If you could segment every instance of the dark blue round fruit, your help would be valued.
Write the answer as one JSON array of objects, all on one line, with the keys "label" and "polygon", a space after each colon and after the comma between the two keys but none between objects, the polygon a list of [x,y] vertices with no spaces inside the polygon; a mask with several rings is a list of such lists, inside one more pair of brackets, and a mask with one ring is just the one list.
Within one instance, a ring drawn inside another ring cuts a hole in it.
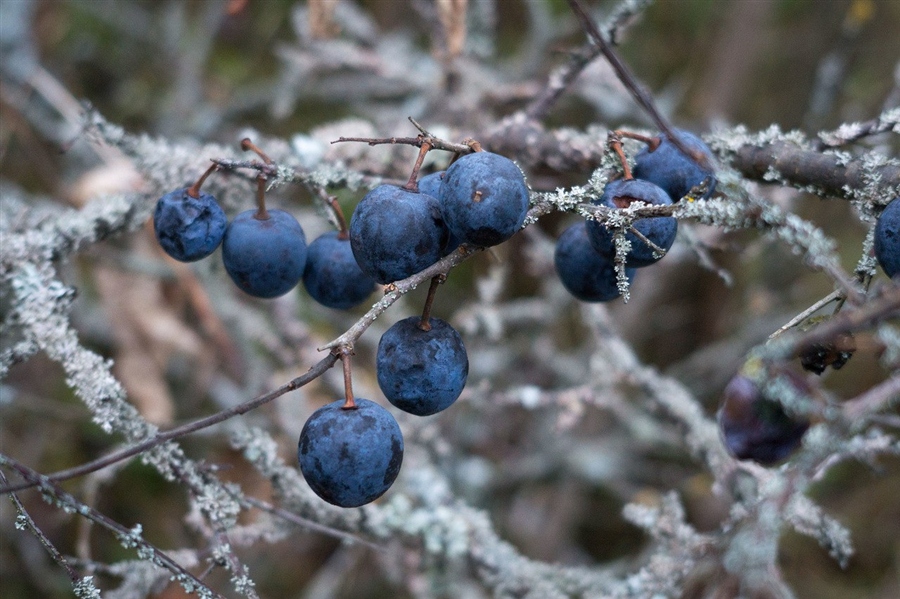
[{"label": "dark blue round fruit", "polygon": [[[661,144],[651,152],[649,148],[642,149],[635,158],[634,177],[652,182],[665,190],[673,201],[678,201],[697,185],[710,178],[709,188],[704,198],[709,197],[715,190],[716,181],[711,170],[700,165],[692,158],[682,153],[666,135],[660,134]],[[712,164],[712,153],[708,146],[697,136],[684,130],[674,130],[678,138],[689,150],[699,152]]]},{"label": "dark blue round fruit", "polygon": [[[422,177],[418,182],[419,192],[439,199],[440,188],[445,171],[439,171]],[[442,252],[442,256],[448,255],[457,249],[461,243],[457,236],[450,231],[449,237],[445,247]]]},{"label": "dark blue round fruit", "polygon": [[385,284],[404,279],[424,269],[440,259],[449,235],[437,199],[427,194],[409,191],[393,185],[380,185],[368,193],[359,203],[352,216],[350,226],[350,241],[353,254],[361,269],[376,281]]},{"label": "dark blue round fruit", "polygon": [[508,239],[522,227],[527,213],[529,202],[528,188],[521,171],[510,159],[488,152],[475,152],[461,157],[447,169],[443,177],[439,198],[444,217],[450,230],[461,242],[484,247],[496,245]]},{"label": "dark blue round fruit", "polygon": [[[672,201],[668,194],[660,187],[650,182],[637,179],[618,179],[607,184],[600,198],[593,200],[593,203],[615,209],[625,208],[635,201],[639,201],[653,205],[671,205]],[[662,216],[637,219],[633,225],[640,233],[663,250],[667,250],[673,245],[677,230],[677,220],[672,217]],[[631,249],[626,258],[626,266],[632,268],[645,267],[658,261],[662,256],[657,256],[652,248],[632,232],[627,230],[626,237],[631,243]],[[604,225],[591,219],[587,224],[588,235],[595,250],[604,256],[612,259],[615,255],[613,232]]]},{"label": "dark blue round fruit", "polygon": [[163,195],[157,202],[153,218],[154,228],[158,242],[167,254],[177,260],[184,262],[197,261],[213,253],[222,241],[227,225],[227,219],[223,211],[211,194],[201,192],[196,199],[188,194],[188,188],[183,188]]},{"label": "dark blue round fruit", "polygon": [[[749,459],[764,465],[771,465],[786,458],[798,448],[809,425],[807,420],[792,417],[788,415],[777,401],[765,396],[754,382],[745,376],[737,374],[725,388],[723,403],[718,413],[718,423],[725,446],[735,458],[743,460]],[[801,392],[807,388],[799,376],[788,373],[787,379]]]},{"label": "dark blue round fruit", "polygon": [[324,306],[336,309],[348,309],[358,305],[367,299],[375,289],[376,282],[361,270],[354,257],[350,245],[349,237],[342,238],[337,231],[331,231],[320,236],[309,245],[303,279],[306,290],[313,299]]},{"label": "dark blue round fruit", "polygon": [[892,200],[884,209],[877,221],[874,234],[874,248],[876,259],[887,276],[893,278],[900,274],[900,197]]},{"label": "dark blue round fruit", "polygon": [[344,400],[335,401],[315,411],[304,425],[298,443],[299,465],[305,479],[315,493],[327,502],[340,507],[356,507],[369,503],[384,494],[396,479],[402,463],[404,447],[400,428],[393,416],[381,406],[369,400],[357,398],[355,409],[343,409]]},{"label": "dark blue round fruit", "polygon": [[[611,258],[600,255],[594,248],[589,240],[586,223],[580,222],[566,229],[557,241],[554,256],[555,268],[565,288],[577,299],[587,302],[605,302],[613,300],[620,296],[614,264]],[[626,275],[630,284],[634,278],[635,269],[626,267]]]},{"label": "dark blue round fruit", "polygon": [[383,334],[379,343],[376,360],[377,377],[379,385],[386,398],[397,408],[416,415],[423,416],[434,414],[447,408],[459,397],[465,385],[468,372],[467,354],[459,333],[449,324],[438,318],[429,318],[430,330],[426,331],[419,327],[421,321],[420,317],[410,317],[396,323]]},{"label": "dark blue round fruit", "polygon": [[257,219],[257,210],[248,210],[237,215],[227,228],[223,240],[222,255],[225,268],[233,281],[240,289],[252,296],[263,298],[274,298],[287,293],[300,281],[306,264],[307,248],[304,232],[295,218],[287,212],[275,209],[267,211],[268,219]]}]

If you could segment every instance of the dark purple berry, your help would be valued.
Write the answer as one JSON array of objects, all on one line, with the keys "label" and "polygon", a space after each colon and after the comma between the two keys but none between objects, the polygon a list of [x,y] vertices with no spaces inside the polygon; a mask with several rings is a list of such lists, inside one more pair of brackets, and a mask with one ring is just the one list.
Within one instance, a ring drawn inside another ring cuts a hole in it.
[{"label": "dark purple berry", "polygon": [[404,446],[401,431],[394,417],[381,406],[369,400],[356,398],[356,408],[344,410],[345,400],[335,401],[315,411],[304,425],[298,442],[298,458],[301,472],[313,491],[324,500],[339,507],[357,507],[375,500],[387,491],[397,477],[402,463]]},{"label": "dark purple berry", "polygon": [[437,199],[427,194],[412,192],[393,185],[380,185],[368,193],[359,203],[352,216],[350,226],[350,241],[353,254],[361,269],[379,283],[385,284],[404,279],[424,269],[440,259],[449,235]]},{"label": "dark purple berry", "polygon": [[157,240],[166,253],[175,259],[184,262],[197,261],[213,253],[222,241],[227,225],[226,215],[211,194],[201,192],[196,199],[188,193],[188,187],[164,194],[157,202],[153,220]]},{"label": "dark purple berry", "polygon": [[[735,458],[752,460],[764,465],[771,465],[784,459],[797,449],[809,425],[807,420],[789,416],[778,401],[765,396],[754,382],[745,376],[737,374],[725,388],[723,402],[718,414],[720,432],[727,449]],[[799,376],[786,372],[785,380],[790,381],[800,392],[807,392],[806,384]]]},{"label": "dark purple berry", "polygon": [[484,247],[496,245],[508,239],[522,227],[527,213],[529,202],[528,188],[521,171],[510,159],[488,152],[475,152],[461,157],[447,169],[443,177],[439,196],[441,208],[450,231],[462,242]]},{"label": "dark purple berry", "polygon": [[[716,181],[711,170],[699,164],[692,158],[682,153],[665,134],[660,134],[660,146],[651,152],[649,148],[643,149],[635,158],[636,163],[633,172],[634,177],[652,182],[665,190],[673,201],[677,201],[689,193],[691,189],[710,178],[709,188],[703,198],[709,197],[715,190]],[[675,130],[677,137],[689,150],[696,151],[703,155],[711,165],[712,153],[708,146],[697,136],[687,131]]]},{"label": "dark purple berry", "polygon": [[[419,192],[439,199],[440,187],[445,171],[439,171],[422,177],[418,182]],[[445,247],[442,252],[442,256],[448,255],[457,249],[461,243],[458,237],[451,230]]]},{"label": "dark purple berry", "polygon": [[[672,201],[668,194],[660,187],[650,182],[637,179],[618,179],[607,184],[602,195],[592,203],[614,209],[624,209],[636,200],[652,205],[670,205]],[[636,219],[633,227],[661,249],[667,250],[673,245],[677,230],[676,218],[665,216]],[[626,258],[626,266],[633,268],[645,267],[658,261],[662,256],[655,253],[654,249],[636,236],[633,232],[627,231],[625,235],[631,244],[631,249]],[[601,255],[611,258],[615,257],[614,233],[602,223],[590,219],[587,223],[587,229],[592,245]]]},{"label": "dark purple berry", "polygon": [[348,309],[358,305],[371,295],[375,288],[376,282],[361,270],[352,253],[349,237],[341,238],[337,231],[331,231],[320,236],[311,243],[308,248],[306,265],[303,275],[304,286],[312,298],[324,306],[336,309]]},{"label": "dark purple berry", "polygon": [[900,197],[893,199],[884,209],[878,218],[874,233],[874,248],[876,259],[887,276],[893,278],[900,274]]},{"label": "dark purple berry", "polygon": [[376,361],[378,383],[386,398],[397,408],[416,415],[423,416],[434,414],[447,408],[459,397],[465,385],[468,372],[467,354],[459,333],[449,324],[438,318],[429,318],[430,331],[420,329],[420,317],[410,317],[396,323],[383,334],[378,346]]},{"label": "dark purple berry", "polygon": [[257,219],[257,210],[248,210],[237,215],[227,228],[224,236],[222,254],[225,268],[236,285],[247,294],[262,298],[273,298],[287,293],[300,281],[306,264],[307,250],[305,235],[298,221],[288,213],[277,209],[267,211],[268,219]]},{"label": "dark purple berry", "polygon": [[[614,300],[620,296],[613,259],[601,255],[596,251],[589,240],[586,223],[580,222],[566,229],[557,241],[554,256],[555,268],[565,288],[577,299],[587,302],[604,302]],[[634,277],[635,269],[626,267],[626,275],[630,284]]]}]

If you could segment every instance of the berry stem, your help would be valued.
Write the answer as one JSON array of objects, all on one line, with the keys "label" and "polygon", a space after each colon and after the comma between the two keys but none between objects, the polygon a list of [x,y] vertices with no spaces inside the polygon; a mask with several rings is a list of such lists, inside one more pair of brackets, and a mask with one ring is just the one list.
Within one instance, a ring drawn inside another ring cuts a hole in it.
[{"label": "berry stem", "polygon": [[247,151],[253,151],[262,159],[265,164],[269,165],[273,164],[273,160],[257,146],[248,138],[244,138],[241,142],[241,146],[242,150]]},{"label": "berry stem", "polygon": [[418,186],[417,179],[420,168],[428,151],[432,149],[432,145],[423,139],[417,158],[408,181],[404,186],[404,189],[414,192],[418,192]]},{"label": "berry stem", "polygon": [[340,354],[340,358],[342,362],[342,366],[345,392],[345,402],[341,409],[348,410],[357,408],[352,388],[351,361],[352,349],[346,347],[341,349]]},{"label": "berry stem", "polygon": [[262,174],[257,177],[257,200],[258,208],[257,212],[254,216],[255,219],[260,220],[268,220],[270,217],[265,204],[265,198],[266,178]]},{"label": "berry stem", "polygon": [[430,315],[437,288],[442,283],[446,280],[446,275],[440,274],[432,278],[425,302],[421,319],[418,325],[419,329],[426,332],[431,330],[430,319]]},{"label": "berry stem", "polygon": [[633,178],[630,167],[628,164],[627,159],[624,153],[621,140],[617,132],[610,132],[608,135],[608,145],[618,156],[622,165],[625,180],[632,180]]},{"label": "berry stem", "polygon": [[197,199],[200,195],[200,189],[202,185],[211,173],[219,169],[219,165],[214,163],[204,172],[192,186],[188,188],[187,193],[190,197]]},{"label": "berry stem", "polygon": [[655,136],[647,136],[625,130],[615,130],[613,132],[616,136],[633,139],[644,143],[648,145],[648,151],[653,152],[658,148],[662,141],[661,137]]},{"label": "berry stem", "polygon": [[338,234],[338,239],[345,240],[349,238],[349,233],[346,220],[342,209],[336,197],[331,195],[328,200],[338,222],[339,227]]}]

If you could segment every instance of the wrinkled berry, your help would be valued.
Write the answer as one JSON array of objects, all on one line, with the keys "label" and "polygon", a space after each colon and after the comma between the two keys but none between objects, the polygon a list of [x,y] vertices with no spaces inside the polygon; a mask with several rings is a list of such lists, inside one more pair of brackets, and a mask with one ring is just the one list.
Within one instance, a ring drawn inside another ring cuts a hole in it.
[{"label": "wrinkled berry", "polygon": [[181,262],[190,262],[199,260],[213,253],[222,241],[227,225],[226,215],[211,194],[200,192],[198,199],[190,196],[186,187],[163,195],[157,202],[153,218],[155,233],[160,245],[168,255]]},{"label": "wrinkled berry", "polygon": [[298,458],[301,471],[308,484],[317,495],[331,504],[342,507],[357,507],[375,500],[387,491],[397,477],[402,463],[404,446],[400,428],[393,416],[381,406],[369,400],[356,398],[356,409],[342,409],[345,400],[336,401],[316,410],[304,425],[298,442]]},{"label": "wrinkled berry", "polygon": [[518,167],[508,158],[488,152],[476,152],[461,157],[447,169],[443,177],[439,197],[442,211],[451,232],[462,242],[484,247],[496,245],[508,239],[522,227],[527,213],[529,202],[529,192],[524,177]]},{"label": "wrinkled berry", "polygon": [[353,254],[361,269],[379,283],[385,284],[404,279],[424,269],[440,259],[449,235],[437,199],[427,194],[412,192],[393,185],[380,185],[368,193],[359,203],[352,216],[350,226],[350,241]]},{"label": "wrinkled berry", "polygon": [[[613,300],[620,296],[613,259],[601,255],[596,251],[589,240],[586,223],[580,222],[566,229],[557,241],[554,256],[554,264],[559,277],[565,288],[577,299],[587,302],[604,302]],[[626,275],[630,283],[634,280],[635,269],[626,267]]]},{"label": "wrinkled berry", "polygon": [[424,331],[419,326],[421,318],[411,317],[393,324],[382,336],[378,346],[376,361],[377,377],[379,385],[386,398],[397,408],[416,415],[423,416],[434,414],[447,408],[458,398],[464,388],[468,372],[467,354],[459,333],[449,324],[438,318],[429,318],[430,330]]},{"label": "wrinkled berry", "polygon": [[348,236],[342,239],[337,231],[331,231],[320,236],[311,243],[308,248],[306,265],[303,275],[304,286],[312,298],[324,306],[336,309],[349,309],[363,302],[375,289],[375,281],[361,270],[353,255]]},{"label": "wrinkled berry", "polygon": [[[418,182],[419,192],[439,199],[440,187],[445,171],[440,171],[422,177]],[[448,255],[457,249],[461,242],[458,238],[451,230],[445,247],[442,252],[442,256]]]},{"label": "wrinkled berry", "polygon": [[[592,203],[614,209],[626,208],[634,201],[638,201],[653,205],[670,205],[672,201],[668,194],[660,187],[650,182],[637,179],[618,179],[607,184],[602,195]],[[636,219],[633,224],[634,228],[663,250],[668,250],[674,242],[677,231],[677,223],[676,218],[665,216]],[[626,231],[625,238],[631,242],[631,249],[626,257],[626,266],[632,268],[646,267],[662,258],[650,246],[630,231]],[[599,221],[591,220],[587,222],[587,229],[593,248],[602,255],[611,258],[615,256],[614,233]]]},{"label": "wrinkled berry", "polygon": [[227,228],[224,236],[222,256],[226,271],[239,288],[250,295],[262,298],[273,298],[287,293],[300,281],[306,264],[307,250],[305,235],[298,221],[288,213],[277,209],[268,211],[269,219],[256,219],[257,210],[248,210],[237,215]]}]

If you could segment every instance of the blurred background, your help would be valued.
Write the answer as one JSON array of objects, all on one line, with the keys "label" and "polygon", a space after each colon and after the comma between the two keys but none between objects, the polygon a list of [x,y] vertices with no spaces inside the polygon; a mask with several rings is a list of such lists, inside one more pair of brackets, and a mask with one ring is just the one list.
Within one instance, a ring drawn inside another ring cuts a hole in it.
[{"label": "blurred background", "polygon": [[[548,74],[585,40],[563,0],[469,0],[464,44],[440,25],[437,4],[424,0],[361,0],[310,4],[285,0],[0,0],[0,184],[40,206],[78,206],[106,191],[155,190],[116,152],[93,148],[79,136],[83,101],[132,133],[234,147],[248,133],[263,147],[285,141],[299,154],[308,140],[333,140],[342,135],[413,136],[407,115],[452,141],[473,137],[524,106],[545,86]],[[437,296],[434,312],[461,329],[473,365],[466,393],[452,409],[423,423],[401,418],[406,435],[430,450],[458,496],[488,513],[500,534],[528,557],[566,564],[634,564],[648,539],[620,516],[623,504],[676,489],[700,531],[716,531],[730,504],[710,492],[710,477],[674,442],[635,438],[636,425],[622,410],[530,410],[503,398],[506,389],[530,386],[547,391],[574,389],[590,370],[589,342],[576,301],[567,299],[552,271],[552,240],[578,217],[554,214],[496,250],[456,268]],[[701,132],[742,123],[753,131],[776,125],[811,135],[900,106],[900,2],[891,0],[656,0],[620,33],[619,50],[676,125]],[[247,298],[230,289],[221,266],[211,260],[191,268],[163,260],[149,228],[97,244],[59,265],[61,278],[79,290],[72,318],[84,346],[116,361],[115,372],[146,419],[166,427],[194,419],[290,380],[318,360],[314,349],[343,332],[366,308],[341,315],[314,305],[302,289],[271,304]],[[811,270],[785,246],[753,230],[730,234],[697,225],[690,230],[708,249],[720,273],[702,265],[688,244],[677,244],[670,257],[636,279],[630,303],[610,307],[618,329],[643,360],[686,384],[713,415],[722,389],[750,348],[833,288],[828,278]],[[812,539],[785,531],[780,566],[798,598],[886,598],[900,596],[900,459],[869,465],[850,463],[838,467],[812,489],[811,496],[852,531],[857,553],[844,571]],[[240,549],[263,597],[368,597],[451,596],[449,582],[397,564],[403,560],[300,529],[289,540]],[[40,355],[13,367],[0,388],[0,442],[2,450],[43,473],[76,465],[109,451],[116,442],[93,425],[58,365]],[[164,548],[196,546],[197,534],[184,522],[188,499],[142,463],[131,463],[112,473],[69,482],[66,488],[120,523],[142,523],[146,538]],[[650,127],[605,64],[596,60],[546,116],[547,127]],[[33,537],[14,529],[14,513],[5,497],[0,508],[0,594],[5,599],[72,596],[69,582]],[[760,184],[757,192],[815,223],[838,242],[845,270],[853,271],[867,230],[850,203]],[[35,520],[65,554],[106,564],[132,556],[111,538],[24,492],[20,496]],[[277,437],[290,460],[304,416],[341,393],[338,372],[255,415]],[[189,456],[223,467],[221,476],[264,498],[271,490],[214,429],[182,440]],[[821,385],[838,398],[853,398],[887,376],[872,338],[863,334],[848,366],[823,376]],[[327,157],[352,161],[366,174],[404,180],[415,157],[414,149],[332,145]],[[421,309],[424,288],[401,300],[364,338],[353,366],[357,391],[380,400],[371,363],[380,328]],[[307,190],[292,185],[275,190],[272,201],[295,212],[311,239],[329,227]],[[533,171],[528,179],[537,190],[585,183],[590,172]],[[332,189],[349,215],[365,190]],[[863,142],[897,156],[897,135]],[[601,21],[613,12],[615,1],[585,2]],[[229,216],[251,205],[236,193],[224,201]],[[227,589],[227,575],[214,570],[209,584]],[[184,594],[172,585],[153,596],[172,598]],[[97,572],[102,585],[115,588],[116,576]]]}]

